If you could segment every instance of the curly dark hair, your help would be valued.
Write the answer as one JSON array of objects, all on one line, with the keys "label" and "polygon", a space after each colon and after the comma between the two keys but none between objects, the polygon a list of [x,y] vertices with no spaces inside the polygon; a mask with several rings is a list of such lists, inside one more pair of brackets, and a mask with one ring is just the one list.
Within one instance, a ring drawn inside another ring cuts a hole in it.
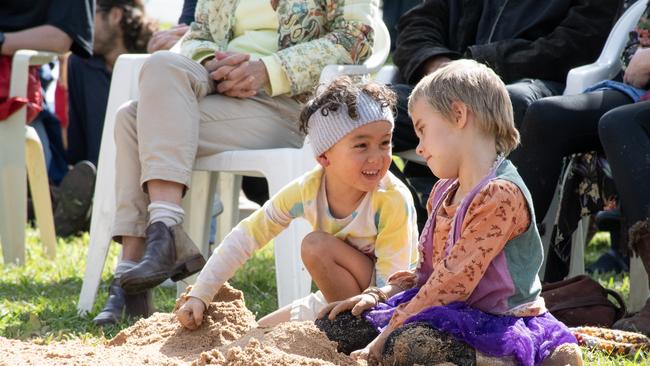
[{"label": "curly dark hair", "polygon": [[125,48],[131,53],[147,53],[147,45],[154,32],[158,30],[158,26],[157,22],[146,17],[145,14],[144,4],[142,0],[97,0],[97,8],[103,12],[102,16],[113,8],[117,7],[122,9],[123,13],[120,25],[123,35],[123,40]]},{"label": "curly dark hair", "polygon": [[335,112],[343,105],[347,106],[349,116],[354,119],[358,119],[357,103],[359,93],[363,92],[370,97],[381,104],[382,108],[390,108],[394,114],[397,97],[394,92],[384,85],[375,82],[359,83],[355,83],[349,76],[343,76],[336,79],[326,86],[323,91],[317,91],[314,93],[315,97],[308,102],[303,108],[300,115],[299,124],[300,130],[304,133],[308,133],[309,125],[309,118],[315,113],[319,111],[325,116],[331,111]]}]

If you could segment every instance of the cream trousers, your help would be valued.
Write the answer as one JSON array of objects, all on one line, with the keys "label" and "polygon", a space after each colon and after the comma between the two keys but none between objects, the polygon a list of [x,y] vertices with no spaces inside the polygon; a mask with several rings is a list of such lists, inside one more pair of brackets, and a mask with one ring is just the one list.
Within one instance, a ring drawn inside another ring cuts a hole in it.
[{"label": "cream trousers", "polygon": [[251,98],[242,99],[216,94],[213,81],[203,66],[187,57],[174,53],[163,51],[154,53],[144,64],[139,77],[139,101],[131,101],[122,106],[117,113],[115,132],[116,154],[116,214],[113,232],[114,238],[119,239],[124,236],[144,237],[147,222],[149,198],[142,188],[145,182],[156,179],[180,183],[189,188],[192,169],[196,158],[231,150],[246,149],[261,149],[302,146],[304,136],[298,130],[298,119],[301,105],[290,97],[284,96],[270,97],[262,92]]}]

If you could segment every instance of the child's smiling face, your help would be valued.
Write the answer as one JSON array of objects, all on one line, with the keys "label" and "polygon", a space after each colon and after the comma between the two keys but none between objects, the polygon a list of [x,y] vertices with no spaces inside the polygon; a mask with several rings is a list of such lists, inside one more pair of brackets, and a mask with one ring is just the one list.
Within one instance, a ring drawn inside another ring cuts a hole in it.
[{"label": "child's smiling face", "polygon": [[433,173],[435,175],[440,178],[456,178],[458,175],[457,149],[459,148],[458,140],[459,136],[458,131],[453,122],[447,117],[436,111],[425,101],[419,99],[413,104],[411,115],[414,125],[415,132],[419,139],[419,143],[416,149],[417,154],[425,159],[427,165]]},{"label": "child's smiling face", "polygon": [[392,133],[391,124],[385,121],[375,121],[355,129],[340,140],[321,156],[318,161],[326,168],[328,180],[334,180],[361,192],[368,192],[376,189],[379,182],[385,175],[391,163],[392,145]]}]

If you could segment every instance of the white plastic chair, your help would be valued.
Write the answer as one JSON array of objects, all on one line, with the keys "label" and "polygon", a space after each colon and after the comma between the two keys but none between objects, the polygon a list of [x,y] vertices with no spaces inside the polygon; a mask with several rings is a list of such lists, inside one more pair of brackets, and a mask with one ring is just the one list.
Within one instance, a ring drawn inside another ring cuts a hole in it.
[{"label": "white plastic chair", "polygon": [[[241,175],[266,177],[271,195],[277,192],[282,187],[316,165],[309,143],[305,143],[301,149],[287,148],[227,152],[197,159],[192,177],[192,186],[184,200],[186,214],[185,227],[189,235],[201,249],[205,256],[209,256],[208,238],[210,214],[214,192],[218,190],[224,206],[224,211],[218,218],[218,241],[228,233],[238,220],[237,204],[241,183]],[[81,315],[91,310],[95,299],[110,242],[115,208],[114,194],[115,171],[115,149],[113,134],[116,112],[120,105],[138,97],[137,82],[140,69],[148,55],[122,55],[117,60],[112,78],[100,152],[90,232],[87,264],[77,309]],[[300,242],[310,228],[306,221],[297,220],[275,239],[276,275],[279,305],[282,306],[309,293],[311,280],[300,259]],[[335,72],[357,74],[377,72],[388,57],[390,41],[387,30],[381,19],[377,17],[373,55],[362,65],[328,66],[323,74],[332,76]],[[179,289],[185,285],[179,283]]]},{"label": "white plastic chair", "polygon": [[[25,261],[25,224],[27,220],[27,206],[26,173],[28,177],[37,221],[47,258],[54,259],[56,254],[56,241],[48,180],[44,156],[40,140],[35,130],[26,124],[26,107],[24,106],[0,123],[0,240],[2,244],[4,262],[22,265]],[[9,97],[27,97],[28,69],[30,65],[41,65],[49,62],[59,55],[53,53],[29,50],[18,50],[13,57]]]}]

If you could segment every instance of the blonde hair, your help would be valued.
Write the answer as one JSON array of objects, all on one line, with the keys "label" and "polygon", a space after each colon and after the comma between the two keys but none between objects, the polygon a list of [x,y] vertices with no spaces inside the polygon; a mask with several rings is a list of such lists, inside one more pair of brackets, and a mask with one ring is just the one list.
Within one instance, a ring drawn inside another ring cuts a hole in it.
[{"label": "blonde hair", "polygon": [[451,62],[423,78],[414,88],[409,98],[408,105],[409,114],[411,114],[416,100],[424,100],[436,111],[449,119],[453,119],[452,102],[462,102],[473,112],[480,128],[489,135],[494,136],[498,153],[507,154],[519,145],[520,137],[514,123],[512,105],[505,85],[496,73],[488,67],[473,60],[462,59]]}]

